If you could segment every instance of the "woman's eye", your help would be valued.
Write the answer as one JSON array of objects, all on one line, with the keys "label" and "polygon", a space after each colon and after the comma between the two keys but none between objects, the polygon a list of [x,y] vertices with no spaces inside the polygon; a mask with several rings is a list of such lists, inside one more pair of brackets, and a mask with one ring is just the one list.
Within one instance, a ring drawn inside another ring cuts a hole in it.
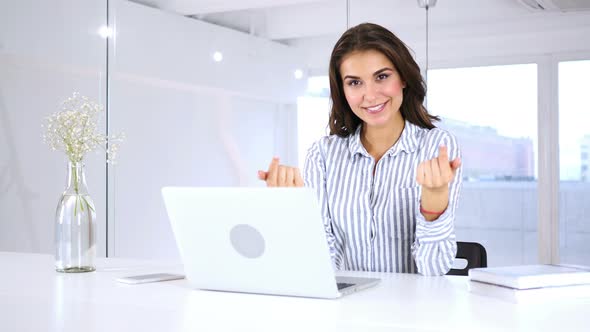
[{"label": "woman's eye", "polygon": [[387,74],[379,74],[377,77],[378,80],[383,80],[389,77],[389,75]]},{"label": "woman's eye", "polygon": [[348,83],[349,86],[357,86],[361,84],[362,83],[358,80],[349,80]]}]

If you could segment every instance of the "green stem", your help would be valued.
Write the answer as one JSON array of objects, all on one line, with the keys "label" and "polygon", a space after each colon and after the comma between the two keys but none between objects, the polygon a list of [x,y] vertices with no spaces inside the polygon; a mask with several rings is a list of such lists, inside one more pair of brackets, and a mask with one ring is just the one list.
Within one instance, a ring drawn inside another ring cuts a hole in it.
[{"label": "green stem", "polygon": [[84,212],[84,208],[83,203],[81,198],[80,200],[79,197],[81,196],[77,196],[78,201],[79,200],[80,206],[80,211],[83,212]]},{"label": "green stem", "polygon": [[74,171],[74,189],[77,195],[79,194],[79,184],[78,173],[78,169],[77,164],[74,164],[72,167],[74,168],[73,173]]},{"label": "green stem", "polygon": [[82,196],[82,198],[85,202],[87,206],[87,208],[93,211],[94,212],[95,210],[92,205],[88,202],[85,196]]}]

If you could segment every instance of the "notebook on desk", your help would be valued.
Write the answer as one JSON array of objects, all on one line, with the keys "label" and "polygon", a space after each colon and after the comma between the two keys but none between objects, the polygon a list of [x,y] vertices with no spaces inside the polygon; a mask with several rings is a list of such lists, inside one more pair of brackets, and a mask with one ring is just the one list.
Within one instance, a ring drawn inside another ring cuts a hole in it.
[{"label": "notebook on desk", "polygon": [[570,301],[574,299],[585,299],[590,298],[590,284],[580,284],[565,286],[553,286],[522,289],[513,288],[492,284],[471,280],[468,284],[468,288],[470,292],[477,294],[500,299],[514,303],[524,303],[537,304],[549,302],[566,301]]},{"label": "notebook on desk", "polygon": [[560,265],[539,264],[535,265],[524,265],[497,267],[479,268],[469,269],[469,280],[518,289],[527,289],[543,287],[552,287],[587,284],[590,285],[590,267],[575,265]]},{"label": "notebook on desk", "polygon": [[308,188],[301,188],[165,187],[162,191],[166,208],[185,269],[186,276],[192,286],[199,289],[323,298],[336,298],[377,284],[380,279],[335,277],[320,211],[314,192]]}]

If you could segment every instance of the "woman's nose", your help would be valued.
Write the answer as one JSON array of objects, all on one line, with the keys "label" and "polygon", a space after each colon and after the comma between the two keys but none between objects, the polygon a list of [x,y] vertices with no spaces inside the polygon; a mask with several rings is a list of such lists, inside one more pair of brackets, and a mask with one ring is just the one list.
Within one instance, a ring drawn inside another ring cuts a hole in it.
[{"label": "woman's nose", "polygon": [[369,83],[365,85],[364,98],[367,101],[373,101],[375,100],[378,93],[377,85]]}]

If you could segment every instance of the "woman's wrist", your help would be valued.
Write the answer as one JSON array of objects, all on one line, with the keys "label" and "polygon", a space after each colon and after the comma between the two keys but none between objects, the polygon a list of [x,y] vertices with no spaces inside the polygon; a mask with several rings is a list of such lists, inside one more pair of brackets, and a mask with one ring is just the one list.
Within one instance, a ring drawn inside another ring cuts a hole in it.
[{"label": "woman's wrist", "polygon": [[440,211],[432,211],[424,209],[420,203],[420,211],[422,214],[426,214],[438,216],[442,215],[445,211],[447,209],[444,209]]},{"label": "woman's wrist", "polygon": [[444,213],[448,205],[449,199],[449,192],[448,188],[444,188],[447,190],[437,190],[433,191],[428,189],[423,188],[420,203],[420,213],[424,216],[426,220],[431,221],[437,218]]}]

